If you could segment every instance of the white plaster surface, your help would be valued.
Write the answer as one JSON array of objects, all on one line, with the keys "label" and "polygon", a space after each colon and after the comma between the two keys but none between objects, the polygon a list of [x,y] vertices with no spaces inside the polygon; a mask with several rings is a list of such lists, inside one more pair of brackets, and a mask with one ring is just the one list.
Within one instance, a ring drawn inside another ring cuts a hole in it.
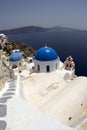
[{"label": "white plaster surface", "polygon": [[7,130],[73,130],[73,129],[63,125],[48,117],[43,115],[42,113],[32,107],[30,106],[32,105],[30,105],[21,99],[19,98],[14,98],[10,100],[9,100],[7,104],[8,106],[8,110],[7,114],[8,116],[7,121],[8,125],[7,126]]},{"label": "white plaster surface", "polygon": [[[62,123],[67,125],[70,126],[77,122],[86,112],[87,110],[87,78],[85,77],[77,77],[73,80],[69,81],[65,81],[63,78],[65,72],[62,70],[58,70],[57,72],[48,73],[44,73],[36,74],[22,81],[23,85],[23,87],[22,89],[26,100],[34,106],[44,113],[50,117],[55,119],[58,121],[62,122]],[[71,117],[71,120],[68,119]]]},{"label": "white plaster surface", "polygon": [[50,71],[55,71],[56,69],[56,63],[57,65],[57,70],[59,68],[60,64],[60,60],[59,59],[52,61],[39,61],[34,59],[35,69],[36,72],[38,72],[38,68],[37,70],[38,66],[37,68],[38,64],[40,67],[40,72],[47,72],[46,67],[46,66],[50,66]]}]

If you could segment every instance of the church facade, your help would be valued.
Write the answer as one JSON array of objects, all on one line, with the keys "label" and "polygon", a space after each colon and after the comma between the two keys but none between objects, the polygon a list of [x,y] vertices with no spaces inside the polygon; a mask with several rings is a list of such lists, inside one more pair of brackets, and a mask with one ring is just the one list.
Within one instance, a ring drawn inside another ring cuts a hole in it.
[{"label": "church facade", "polygon": [[45,47],[40,48],[37,52],[34,58],[35,71],[38,72],[49,72],[57,70],[59,68],[60,60],[60,59],[55,50],[49,47],[45,46]]}]

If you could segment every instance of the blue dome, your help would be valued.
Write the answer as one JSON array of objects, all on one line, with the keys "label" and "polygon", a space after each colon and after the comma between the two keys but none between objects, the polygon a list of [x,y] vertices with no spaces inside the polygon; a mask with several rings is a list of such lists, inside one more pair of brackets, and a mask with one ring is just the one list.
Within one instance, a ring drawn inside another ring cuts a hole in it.
[{"label": "blue dome", "polygon": [[57,60],[59,58],[57,54],[54,49],[53,49],[49,47],[43,47],[41,48],[40,48],[37,52],[35,56],[35,60],[44,61],[50,61]]},{"label": "blue dome", "polygon": [[16,52],[12,53],[9,60],[12,62],[21,61],[22,59],[22,57],[19,52]]}]

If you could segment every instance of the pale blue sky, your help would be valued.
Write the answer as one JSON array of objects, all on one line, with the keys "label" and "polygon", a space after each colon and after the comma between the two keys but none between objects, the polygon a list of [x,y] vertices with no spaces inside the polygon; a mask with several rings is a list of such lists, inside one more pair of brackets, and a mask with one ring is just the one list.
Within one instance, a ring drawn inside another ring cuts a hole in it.
[{"label": "pale blue sky", "polygon": [[0,0],[0,30],[5,29],[9,29],[24,26],[36,25],[45,27],[60,26],[71,27],[80,29],[84,29],[87,30],[87,0]]}]

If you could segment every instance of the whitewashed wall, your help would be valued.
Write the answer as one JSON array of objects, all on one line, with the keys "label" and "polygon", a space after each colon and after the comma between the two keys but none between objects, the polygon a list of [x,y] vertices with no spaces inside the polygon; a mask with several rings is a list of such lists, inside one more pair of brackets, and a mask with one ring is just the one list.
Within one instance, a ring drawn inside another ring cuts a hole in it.
[{"label": "whitewashed wall", "polygon": [[60,60],[59,59],[52,61],[47,61],[49,62],[36,60],[34,58],[35,70],[37,73],[38,71],[37,67],[38,69],[38,65],[40,65],[40,72],[46,72],[46,66],[49,65],[50,67],[50,71],[52,71],[56,70],[56,63],[57,65],[57,70],[59,67]]}]

